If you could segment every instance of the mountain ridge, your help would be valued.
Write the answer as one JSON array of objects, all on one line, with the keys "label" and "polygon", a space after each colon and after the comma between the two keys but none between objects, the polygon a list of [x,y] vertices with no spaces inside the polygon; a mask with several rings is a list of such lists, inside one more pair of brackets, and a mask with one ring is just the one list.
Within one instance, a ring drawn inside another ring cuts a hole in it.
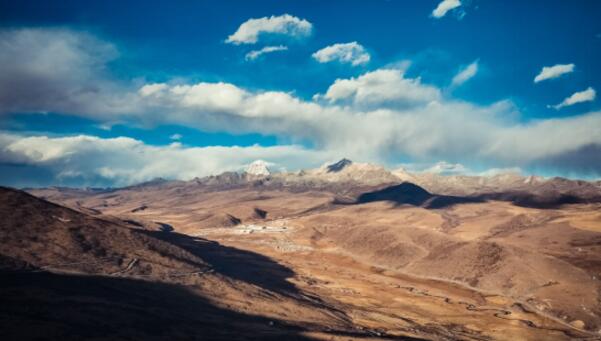
[{"label": "mountain ridge", "polygon": [[470,200],[493,200],[510,201],[521,206],[542,207],[552,207],[573,203],[601,202],[601,181],[572,180],[560,177],[546,178],[532,175],[528,176],[510,172],[486,176],[462,175],[445,175],[425,172],[419,173],[399,169],[390,171],[382,166],[366,163],[356,163],[344,158],[339,161],[316,168],[294,172],[271,172],[264,161],[258,160],[241,172],[229,172],[197,178],[188,181],[157,179],[135,185],[120,188],[98,189],[79,189],[56,187],[33,189],[27,189],[31,193],[51,200],[54,198],[60,201],[70,198],[84,197],[121,191],[173,191],[175,195],[190,195],[195,192],[199,192],[248,187],[277,188],[295,191],[325,190],[346,197],[355,197],[359,194],[403,183],[410,183],[418,186],[431,193],[441,196],[470,198]]}]

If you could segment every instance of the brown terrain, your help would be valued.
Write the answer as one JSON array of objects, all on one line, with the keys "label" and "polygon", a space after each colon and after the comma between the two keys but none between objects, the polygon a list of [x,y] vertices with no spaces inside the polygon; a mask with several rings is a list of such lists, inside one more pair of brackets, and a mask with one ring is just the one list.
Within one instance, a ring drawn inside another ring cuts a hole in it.
[{"label": "brown terrain", "polygon": [[2,307],[0,335],[1,339],[170,339],[445,340],[600,340],[601,332],[601,184],[557,178],[547,179],[507,174],[490,177],[446,176],[408,173],[344,160],[326,167],[293,173],[229,173],[188,181],[159,180],[120,189],[29,189],[28,193],[6,188],[0,189],[0,266]]}]

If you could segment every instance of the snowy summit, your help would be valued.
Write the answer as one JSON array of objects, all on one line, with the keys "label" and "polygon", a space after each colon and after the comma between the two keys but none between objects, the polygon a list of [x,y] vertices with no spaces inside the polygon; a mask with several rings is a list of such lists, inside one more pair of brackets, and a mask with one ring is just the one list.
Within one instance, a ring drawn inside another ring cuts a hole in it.
[{"label": "snowy summit", "polygon": [[266,162],[262,160],[257,160],[248,165],[245,171],[248,174],[250,174],[258,176],[267,176],[271,174]]}]

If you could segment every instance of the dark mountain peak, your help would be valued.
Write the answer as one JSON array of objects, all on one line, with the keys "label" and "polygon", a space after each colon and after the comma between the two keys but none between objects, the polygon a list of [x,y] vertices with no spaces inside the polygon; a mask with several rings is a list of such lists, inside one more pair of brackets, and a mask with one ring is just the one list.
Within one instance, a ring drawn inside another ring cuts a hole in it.
[{"label": "dark mountain peak", "polygon": [[421,187],[409,182],[404,182],[400,184],[391,186],[375,191],[361,194],[356,201],[359,203],[364,203],[378,201],[392,201],[401,204],[407,204],[420,205],[433,196],[430,193]]},{"label": "dark mountain peak", "polygon": [[423,188],[410,182],[404,182],[400,184],[387,187],[371,192],[361,194],[357,199],[355,203],[360,204],[381,201],[393,202],[397,205],[407,205],[418,206],[431,209],[442,208],[462,203],[467,203],[482,202],[482,199],[476,198],[463,197],[439,195],[432,194]]},{"label": "dark mountain peak", "polygon": [[213,175],[201,178],[196,180],[196,183],[206,185],[233,185],[242,183],[245,181],[244,176],[237,172],[228,171],[217,175]]},{"label": "dark mountain peak", "polygon": [[158,177],[151,180],[133,185],[122,188],[125,189],[141,189],[155,187],[163,185],[169,183],[169,182],[170,181],[160,177]]},{"label": "dark mountain peak", "polygon": [[352,164],[352,161],[348,159],[344,158],[339,161],[333,164],[327,166],[327,168],[329,173],[334,172],[338,172],[345,168],[346,167]]}]

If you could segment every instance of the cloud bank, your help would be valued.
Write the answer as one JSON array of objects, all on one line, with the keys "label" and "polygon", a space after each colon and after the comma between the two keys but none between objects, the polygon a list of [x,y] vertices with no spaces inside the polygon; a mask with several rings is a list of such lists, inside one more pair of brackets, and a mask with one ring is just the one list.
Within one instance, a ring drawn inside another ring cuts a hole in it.
[{"label": "cloud bank", "polygon": [[44,167],[49,173],[48,184],[86,184],[98,186],[123,186],[150,180],[159,177],[186,180],[227,171],[238,171],[254,160],[264,158],[276,164],[284,164],[299,168],[301,162],[317,166],[329,157],[323,153],[307,150],[300,146],[246,147],[184,147],[178,143],[165,146],[149,146],[138,140],[124,137],[104,139],[92,136],[83,135],[67,137],[28,136],[0,133],[0,140],[3,146],[0,156],[1,163],[9,163],[30,166]]},{"label": "cloud bank", "polygon": [[[111,44],[100,40],[90,34],[62,29],[0,29],[0,114],[8,112],[79,112],[103,114],[109,116],[119,111],[134,109],[135,103],[131,103],[127,97],[119,94],[126,92],[120,83],[113,80],[108,75],[107,64],[118,57],[118,50]],[[133,105],[128,109],[128,102]]]},{"label": "cloud bank", "polygon": [[[205,131],[217,131],[235,134],[254,133],[275,136],[291,142],[277,147],[186,147],[177,143],[164,147],[150,146],[131,138],[103,139],[91,136],[60,137],[19,135],[6,132],[0,134],[0,165],[22,165],[42,169],[58,179],[79,179],[87,184],[127,184],[160,176],[184,179],[232,169],[255,159],[262,159],[292,170],[345,156],[363,162],[375,162],[393,166],[396,160],[407,159],[413,162],[430,163],[445,160],[451,164],[477,164],[483,167],[524,169],[540,167],[566,173],[599,176],[601,172],[601,111],[569,117],[522,122],[516,105],[506,100],[486,105],[472,103],[454,98],[437,86],[425,83],[418,77],[409,77],[403,69],[391,67],[372,70],[355,77],[336,79],[324,92],[306,100],[290,92],[249,89],[227,82],[187,82],[177,79],[160,83],[142,83],[117,79],[109,73],[108,62],[118,55],[112,45],[83,33],[46,29],[1,31],[0,37],[0,115],[15,115],[21,112],[56,112],[90,118],[102,124],[118,121],[148,126],[181,125]],[[590,88],[565,100],[564,106],[595,98],[594,90]],[[312,147],[298,147],[305,142]]]}]

